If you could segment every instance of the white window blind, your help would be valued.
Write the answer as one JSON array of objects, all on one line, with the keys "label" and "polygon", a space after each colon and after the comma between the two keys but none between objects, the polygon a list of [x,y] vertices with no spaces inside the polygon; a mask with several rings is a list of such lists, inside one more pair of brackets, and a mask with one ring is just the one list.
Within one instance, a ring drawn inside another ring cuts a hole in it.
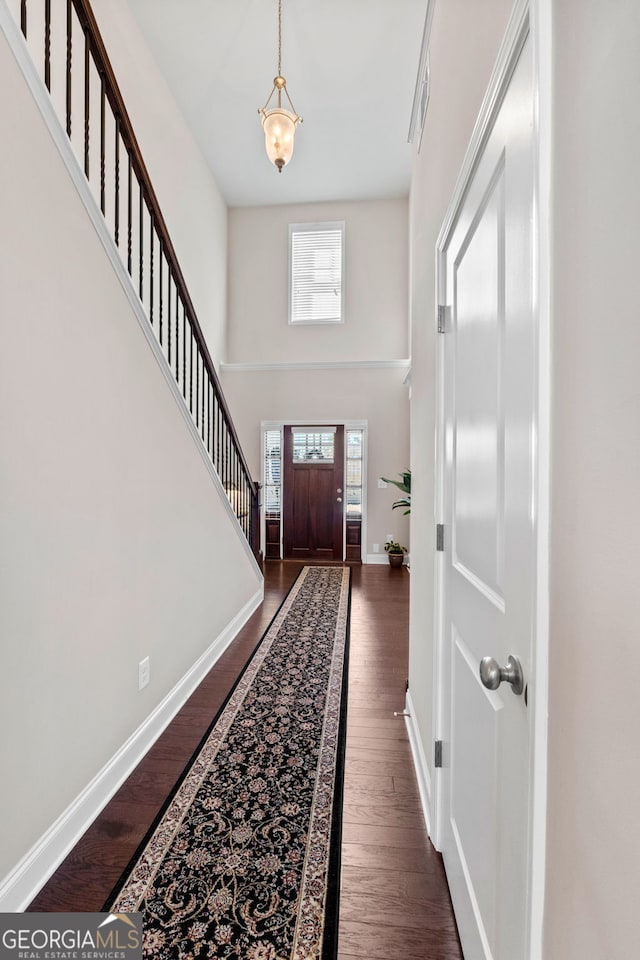
[{"label": "white window blind", "polygon": [[321,461],[328,463],[334,463],[334,453],[335,429],[324,431],[319,430],[308,432],[293,428],[293,461],[309,463],[315,461]]},{"label": "white window blind", "polygon": [[280,430],[264,430],[264,441],[263,502],[266,516],[270,518],[279,518],[281,514],[282,473],[281,464],[281,453],[282,447]]},{"label": "white window blind", "polygon": [[363,494],[363,429],[346,429],[346,481],[347,505],[346,515],[349,520],[362,520]]},{"label": "white window blind", "polygon": [[344,221],[324,223],[290,224],[289,265],[290,306],[289,315],[290,323],[339,323],[344,321],[343,307]]}]

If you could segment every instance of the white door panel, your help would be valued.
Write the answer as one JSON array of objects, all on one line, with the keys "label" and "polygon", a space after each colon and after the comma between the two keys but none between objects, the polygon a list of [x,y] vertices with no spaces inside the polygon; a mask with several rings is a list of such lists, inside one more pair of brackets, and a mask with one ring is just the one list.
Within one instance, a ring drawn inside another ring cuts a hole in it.
[{"label": "white door panel", "polygon": [[454,422],[452,559],[459,571],[502,605],[503,531],[504,503],[502,476],[504,437],[500,383],[500,367],[504,314],[501,292],[502,287],[504,203],[502,170],[498,170],[498,176],[492,179],[479,216],[474,222],[452,267],[453,298],[456,306],[453,352],[452,387],[455,398]]},{"label": "white door panel", "polygon": [[[451,739],[456,745],[451,757],[451,825],[457,853],[467,878],[473,882],[482,916],[491,916],[494,912],[497,831],[498,827],[494,785],[498,774],[496,753],[494,747],[502,701],[499,695],[482,687],[478,677],[477,660],[454,629],[452,659],[453,684]],[[463,788],[470,771],[477,789],[473,804],[466,802]],[[468,725],[467,718],[470,709],[474,714],[476,721],[473,726]],[[458,778],[462,782],[458,791]]]},{"label": "white door panel", "polygon": [[441,844],[466,960],[525,960],[527,931],[530,729],[525,695],[515,696],[508,682],[491,692],[479,680],[480,659],[490,655],[504,667],[510,654],[518,657],[528,677],[532,643],[535,558],[534,496],[535,418],[535,323],[532,292],[533,258],[532,233],[533,186],[532,141],[533,104],[530,41],[526,39],[458,207],[440,259],[440,289],[444,292],[449,319],[444,348],[444,450],[443,503],[446,537],[443,561],[441,690],[445,701],[442,713],[443,764],[440,789],[443,828]]}]

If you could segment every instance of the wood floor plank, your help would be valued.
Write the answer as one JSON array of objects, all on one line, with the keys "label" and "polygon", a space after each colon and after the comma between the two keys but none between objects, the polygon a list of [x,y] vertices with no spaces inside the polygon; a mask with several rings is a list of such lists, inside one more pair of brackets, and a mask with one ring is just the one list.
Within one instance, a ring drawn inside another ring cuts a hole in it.
[{"label": "wood floor plank", "polygon": [[399,927],[405,929],[412,929],[424,932],[428,930],[438,935],[445,931],[455,935],[455,927],[448,900],[437,896],[423,902],[421,910],[416,910],[416,904],[405,899],[388,889],[384,895],[353,894],[343,898],[340,912],[341,918],[346,925],[351,922],[373,924],[383,923],[387,928]]},{"label": "wood floor plank", "polygon": [[388,823],[383,825],[376,823],[360,823],[349,821],[344,824],[343,831],[343,843],[352,843],[391,846],[396,850],[413,849],[421,851],[426,850],[427,837],[425,828],[423,824],[416,827],[394,826]]},{"label": "wood floor plank", "polygon": [[367,722],[361,718],[349,714],[347,721],[347,736],[382,739],[398,739],[408,742],[408,734],[403,719],[392,717],[380,719],[372,719]]},{"label": "wood floor plank", "polygon": [[383,798],[393,800],[397,795],[395,790],[393,777],[389,776],[380,777],[374,774],[353,774],[350,769],[346,768],[344,783],[345,798],[349,794],[354,800],[358,798]]},{"label": "wood floor plank", "polygon": [[400,757],[404,760],[411,759],[411,748],[408,740],[400,740],[396,738],[361,737],[351,736],[347,733],[347,750],[350,759],[355,760],[359,758],[364,760],[370,759],[372,754],[379,757]]},{"label": "wood floor plank", "polygon": [[381,871],[397,871],[406,870],[413,873],[428,873],[430,869],[425,860],[424,849],[417,849],[398,848],[385,843],[376,844],[353,842],[343,842],[342,849],[342,861],[345,866],[352,866]]},{"label": "wood floor plank", "polygon": [[407,770],[408,776],[398,776],[394,774],[392,778],[394,791],[400,795],[407,796],[419,797],[419,792],[417,783],[415,776],[411,776],[412,770]]},{"label": "wood floor plank", "polygon": [[421,811],[416,807],[415,798],[401,799],[395,795],[387,801],[377,797],[376,802],[345,802],[343,810],[343,823],[355,823],[394,827],[398,826],[416,828],[424,828],[424,821]]},{"label": "wood floor plank", "polygon": [[449,931],[443,931],[441,935],[427,929],[422,931],[406,927],[388,927],[384,923],[345,921],[340,924],[339,947],[339,960],[345,955],[372,960],[427,960],[461,960],[462,956],[458,944],[452,943]]},{"label": "wood floor plank", "polygon": [[399,896],[405,902],[413,904],[419,914],[434,900],[449,903],[449,896],[443,864],[440,857],[432,847],[425,859],[427,869],[417,874],[407,870],[396,870],[388,869],[381,871],[372,870],[368,867],[349,864],[343,864],[341,878],[344,897],[365,895],[373,897],[383,897],[387,895]]},{"label": "wood floor plank", "polygon": [[400,691],[396,692],[394,691],[376,692],[375,686],[371,686],[366,689],[356,688],[349,687],[349,694],[350,702],[356,710],[360,706],[371,706],[371,696],[375,695],[376,701],[376,705],[388,709],[390,716],[393,716],[394,711],[403,709],[404,696]]},{"label": "wood floor plank", "polygon": [[403,759],[398,759],[386,756],[381,756],[374,754],[364,757],[360,754],[354,756],[353,753],[350,757],[350,770],[351,774],[356,775],[362,774],[367,775],[379,775],[385,777],[391,776],[401,779],[406,779],[407,767],[407,758]]},{"label": "wood floor plank", "polygon": [[357,664],[350,665],[349,688],[355,694],[364,689],[368,692],[375,689],[381,683],[389,683],[394,681],[401,686],[404,678],[404,672],[395,672],[390,668],[388,663],[375,667],[367,666],[367,667]]},{"label": "wood floor plank", "polygon": [[362,723],[370,721],[382,721],[386,722],[395,720],[395,713],[400,712],[403,708],[403,704],[399,701],[390,707],[387,705],[379,705],[362,699],[357,703],[349,700],[349,713],[352,720]]}]

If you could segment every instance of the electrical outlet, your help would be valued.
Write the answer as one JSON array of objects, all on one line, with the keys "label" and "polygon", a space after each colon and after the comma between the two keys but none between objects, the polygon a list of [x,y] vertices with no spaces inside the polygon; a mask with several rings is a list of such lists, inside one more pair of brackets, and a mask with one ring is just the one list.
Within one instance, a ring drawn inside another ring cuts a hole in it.
[{"label": "electrical outlet", "polygon": [[150,682],[150,657],[148,656],[139,662],[138,671],[138,689],[141,690]]},{"label": "electrical outlet", "polygon": [[386,489],[388,486],[387,482],[385,482],[382,478],[378,478],[378,488],[381,489]]},{"label": "electrical outlet", "polygon": [[376,554],[380,552],[380,548],[378,543],[374,543],[373,546],[373,553],[375,553]]},{"label": "electrical outlet", "polygon": [[387,533],[385,542],[388,543],[394,542],[394,535],[392,534],[388,534]]}]

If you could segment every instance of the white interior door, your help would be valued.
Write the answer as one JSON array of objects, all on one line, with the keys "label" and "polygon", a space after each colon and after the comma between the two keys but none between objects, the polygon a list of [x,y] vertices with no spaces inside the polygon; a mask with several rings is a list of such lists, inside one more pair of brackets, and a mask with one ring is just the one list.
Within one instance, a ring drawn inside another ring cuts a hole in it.
[{"label": "white interior door", "polygon": [[502,100],[495,107],[465,187],[458,196],[441,249],[439,286],[448,310],[443,343],[443,502],[445,533],[441,583],[440,735],[443,741],[443,766],[439,774],[439,837],[466,960],[523,960],[527,955],[531,731],[527,688],[517,695],[506,679],[493,691],[481,683],[479,668],[483,657],[492,657],[503,668],[511,655],[520,660],[526,685],[532,660],[536,559],[534,470],[536,433],[536,328],[533,301],[533,112],[531,42],[524,30],[505,77]]}]

